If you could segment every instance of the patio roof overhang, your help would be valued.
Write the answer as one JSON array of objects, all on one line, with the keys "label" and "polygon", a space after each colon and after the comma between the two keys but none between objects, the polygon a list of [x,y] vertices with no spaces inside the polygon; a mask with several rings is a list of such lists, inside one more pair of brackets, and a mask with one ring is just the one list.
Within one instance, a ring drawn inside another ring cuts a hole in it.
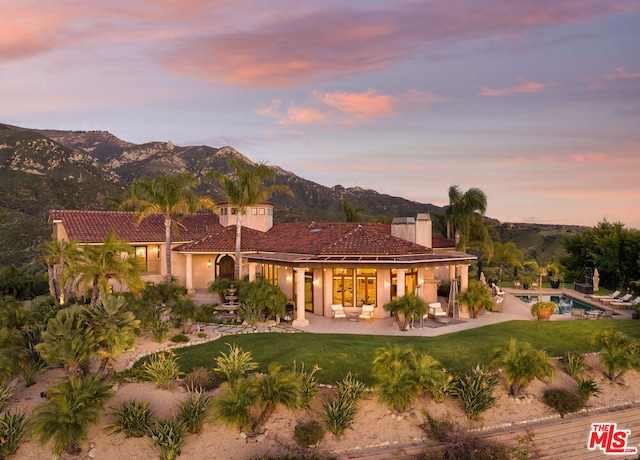
[{"label": "patio roof overhang", "polygon": [[478,258],[470,254],[456,252],[443,254],[432,253],[424,254],[389,255],[320,255],[277,253],[261,253],[243,254],[244,258],[251,262],[278,264],[299,267],[326,267],[375,266],[382,268],[390,268],[407,267],[419,265],[449,265],[457,263],[462,263]]}]

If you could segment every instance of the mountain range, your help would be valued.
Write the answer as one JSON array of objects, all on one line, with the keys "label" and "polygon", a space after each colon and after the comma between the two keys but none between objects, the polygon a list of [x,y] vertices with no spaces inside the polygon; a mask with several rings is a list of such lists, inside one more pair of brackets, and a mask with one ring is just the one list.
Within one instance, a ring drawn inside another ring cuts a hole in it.
[{"label": "mountain range", "polygon": [[[232,147],[187,146],[181,147],[168,142],[154,142],[135,144],[121,140],[107,131],[76,131],[40,130],[0,124],[0,265],[23,264],[35,258],[37,246],[50,237],[51,228],[47,222],[48,209],[109,209],[115,206],[128,186],[137,178],[144,176],[170,175],[187,171],[202,180],[209,171],[229,172],[228,160],[235,157],[249,164],[254,163]],[[347,200],[352,208],[366,208],[365,218],[388,218],[396,216],[413,216],[420,212],[442,214],[444,209],[435,205],[416,202],[357,187],[347,188],[341,186],[327,187],[303,178],[272,164],[277,173],[276,183],[288,185],[294,195],[278,195],[271,198],[276,206],[275,220],[279,222],[294,221],[337,221],[346,220],[342,201]],[[224,199],[219,185],[202,181],[197,191],[218,200]]]}]

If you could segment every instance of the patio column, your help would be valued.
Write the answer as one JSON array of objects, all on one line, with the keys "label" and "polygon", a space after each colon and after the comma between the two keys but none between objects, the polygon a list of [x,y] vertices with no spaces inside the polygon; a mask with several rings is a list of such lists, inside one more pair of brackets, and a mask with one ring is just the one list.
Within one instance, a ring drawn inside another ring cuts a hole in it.
[{"label": "patio column", "polygon": [[460,292],[463,292],[467,290],[469,282],[468,278],[469,268],[469,264],[461,264],[459,265],[460,271]]},{"label": "patio column", "polygon": [[295,287],[296,297],[296,319],[292,322],[292,326],[297,327],[301,327],[308,326],[309,322],[305,316],[305,269],[298,267],[294,269],[296,274],[296,283]]},{"label": "patio column", "polygon": [[193,292],[193,278],[192,273],[193,267],[192,254],[186,254],[186,265],[185,272],[186,270],[185,277],[185,286],[188,292]]},{"label": "patio column", "polygon": [[256,273],[257,263],[253,262],[249,262],[248,267],[249,265],[249,272],[248,277],[249,275],[249,281],[251,282],[255,281],[256,277]]},{"label": "patio column", "polygon": [[449,265],[449,281],[453,280],[456,276],[456,265]]},{"label": "patio column", "polygon": [[397,296],[400,297],[404,296],[406,292],[406,282],[405,277],[406,273],[406,269],[397,269]]}]

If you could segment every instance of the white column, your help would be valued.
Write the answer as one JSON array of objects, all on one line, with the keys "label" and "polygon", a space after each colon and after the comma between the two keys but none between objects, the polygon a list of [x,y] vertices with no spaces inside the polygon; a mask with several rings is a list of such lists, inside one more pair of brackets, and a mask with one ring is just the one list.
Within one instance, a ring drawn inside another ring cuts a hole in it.
[{"label": "white column", "polygon": [[255,281],[256,277],[256,271],[257,263],[253,262],[251,262],[248,264],[249,268],[249,281],[251,282]]},{"label": "white column", "polygon": [[295,320],[293,321],[292,326],[297,327],[301,327],[308,326],[309,322],[305,316],[305,272],[304,268],[295,268],[296,276],[296,284],[295,288],[296,292],[296,305],[297,315]]},{"label": "white column", "polygon": [[186,254],[186,265],[185,272],[186,270],[185,279],[185,286],[188,292],[193,292],[193,272],[192,274],[193,267],[192,258],[192,254]]},{"label": "white column", "polygon": [[460,270],[460,292],[463,292],[467,290],[469,282],[468,278],[469,268],[469,264],[459,264]]},{"label": "white column", "polygon": [[406,273],[406,269],[397,269],[397,296],[400,297],[404,296],[406,292],[406,282],[405,277]]}]

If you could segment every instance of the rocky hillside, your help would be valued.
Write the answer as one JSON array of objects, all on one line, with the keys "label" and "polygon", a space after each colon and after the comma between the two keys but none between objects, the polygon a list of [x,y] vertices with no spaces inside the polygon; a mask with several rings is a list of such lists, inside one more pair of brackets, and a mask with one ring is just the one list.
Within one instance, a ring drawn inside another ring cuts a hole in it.
[{"label": "rocky hillside", "polygon": [[[104,209],[113,207],[128,186],[137,178],[143,176],[169,175],[181,172],[188,172],[201,179],[210,171],[228,172],[228,159],[236,156],[251,165],[252,161],[231,147],[216,148],[205,146],[176,146],[169,142],[152,142],[140,145],[122,141],[108,132],[98,131],[70,131],[36,130],[0,124],[0,265],[21,264],[33,259],[37,245],[49,236],[50,228],[46,221],[49,208],[86,209]],[[419,203],[359,188],[327,187],[304,179],[275,165],[278,183],[285,184],[293,191],[293,196],[277,196],[272,199],[277,206],[275,217],[277,221],[324,220],[345,220],[342,203],[346,198],[352,207],[364,207],[371,218],[414,215],[419,212],[443,212],[438,206]],[[223,197],[218,185],[203,183],[198,191],[219,199]]]}]

